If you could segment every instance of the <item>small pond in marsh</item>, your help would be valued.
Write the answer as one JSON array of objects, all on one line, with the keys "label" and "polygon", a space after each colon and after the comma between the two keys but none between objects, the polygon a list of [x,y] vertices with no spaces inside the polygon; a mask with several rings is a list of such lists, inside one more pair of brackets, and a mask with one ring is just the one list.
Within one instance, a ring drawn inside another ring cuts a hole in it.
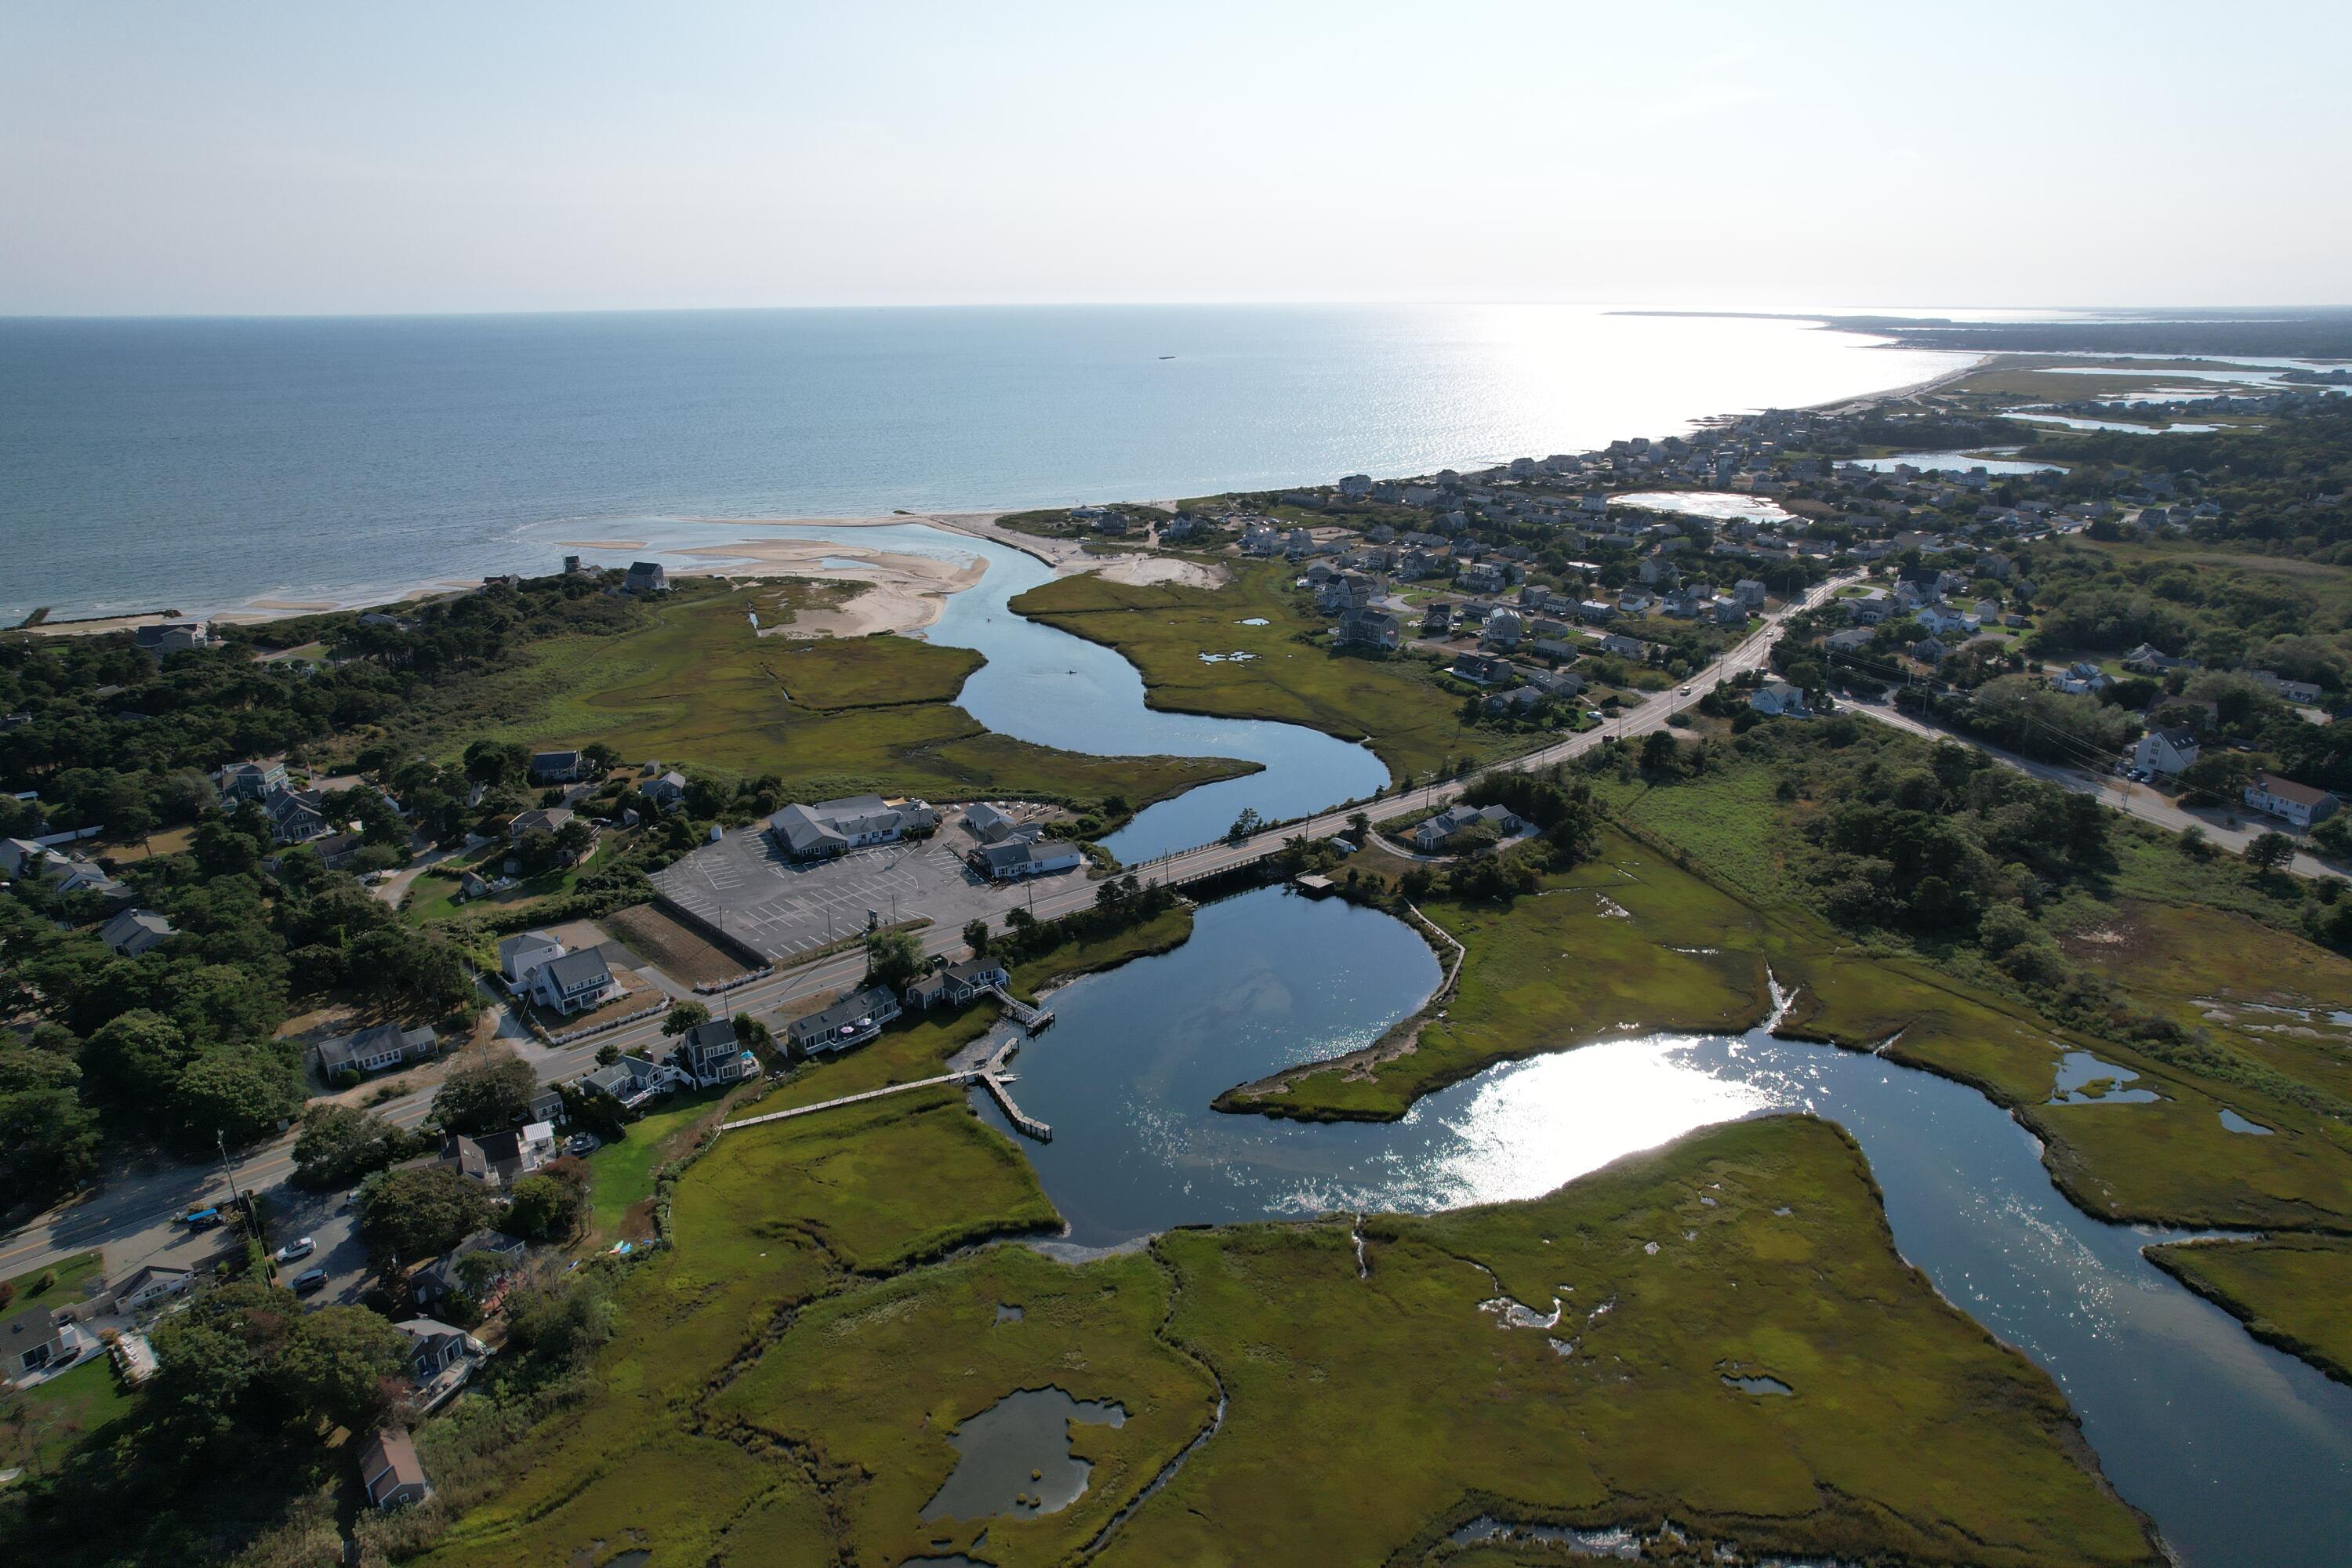
[{"label": "small pond in marsh", "polygon": [[1058,1386],[1015,1392],[965,1421],[948,1440],[961,1455],[958,1465],[919,1516],[925,1521],[977,1519],[996,1516],[1031,1517],[1065,1509],[1085,1491],[1092,1465],[1071,1453],[1070,1429],[1073,1423],[1122,1426],[1127,1412],[1115,1402],[1077,1401]]}]

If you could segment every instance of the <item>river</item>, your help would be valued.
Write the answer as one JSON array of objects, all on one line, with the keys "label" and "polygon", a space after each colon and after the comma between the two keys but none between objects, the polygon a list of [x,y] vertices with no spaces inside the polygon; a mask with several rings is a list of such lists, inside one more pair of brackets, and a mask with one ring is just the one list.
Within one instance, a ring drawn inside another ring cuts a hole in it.
[{"label": "river", "polygon": [[[1387,915],[1265,889],[1205,906],[1186,946],[1065,987],[1052,999],[1059,1022],[1019,1056],[1021,1106],[1055,1129],[1051,1144],[1022,1143],[1079,1244],[1106,1245],[1176,1225],[1303,1216],[1336,1209],[1420,1211],[1536,1196],[1612,1160],[1711,1123],[1769,1111],[1808,1110],[1847,1127],[1866,1152],[1900,1249],[1946,1297],[2042,1366],[2069,1395],[2107,1475],[2189,1563],[2337,1564],[2352,1534],[2352,1391],[2253,1340],[2231,1319],[2145,1262],[2139,1248],[2170,1233],[2102,1224],[2074,1207],[2049,1182],[2032,1136],[1972,1089],[1869,1055],[1748,1032],[1742,1036],[1625,1038],[1495,1068],[1424,1100],[1395,1124],[1308,1124],[1212,1112],[1210,1100],[1231,1085],[1367,1043],[1420,1005],[1439,976],[1423,941]],[[981,1113],[1005,1125],[983,1096]]]}]

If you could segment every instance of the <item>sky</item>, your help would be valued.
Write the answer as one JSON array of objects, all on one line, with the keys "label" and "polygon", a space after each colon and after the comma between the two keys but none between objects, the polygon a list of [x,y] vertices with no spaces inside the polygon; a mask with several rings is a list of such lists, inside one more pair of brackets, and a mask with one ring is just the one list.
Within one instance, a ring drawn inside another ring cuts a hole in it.
[{"label": "sky", "polygon": [[0,0],[0,314],[337,313],[993,302],[1536,300],[1706,309],[2352,304],[2351,3],[1802,4],[1026,5],[547,4],[349,5]]}]

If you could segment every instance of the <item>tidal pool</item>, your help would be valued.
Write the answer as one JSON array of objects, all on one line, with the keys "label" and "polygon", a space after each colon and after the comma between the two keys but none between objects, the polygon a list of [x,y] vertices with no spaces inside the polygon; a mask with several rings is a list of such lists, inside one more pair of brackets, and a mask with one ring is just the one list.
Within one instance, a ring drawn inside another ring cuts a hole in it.
[{"label": "tidal pool", "polygon": [[921,1520],[970,1520],[995,1516],[1032,1517],[1066,1509],[1085,1491],[1092,1466],[1070,1452],[1071,1423],[1123,1426],[1127,1412],[1115,1402],[1078,1401],[1058,1387],[1018,1391],[964,1422],[948,1440],[961,1455],[957,1467],[920,1514]]},{"label": "tidal pool", "polygon": [[[1615,1159],[1702,1126],[1771,1110],[1805,1110],[1842,1123],[1868,1155],[1898,1247],[1948,1299],[2045,1368],[2070,1397],[2107,1475],[2189,1563],[2340,1564],[2352,1523],[2352,1390],[2250,1337],[2236,1321],[2147,1264],[2140,1248],[2182,1233],[2094,1221],[2053,1187],[2031,1134],[1972,1089],[1861,1052],[1776,1038],[1768,1034],[1621,1038],[1494,1068],[1423,1100],[1397,1123],[1306,1124],[1211,1111],[1210,1100],[1232,1085],[1368,1043],[1420,1005],[1440,975],[1421,939],[1386,915],[1266,889],[1204,906],[1187,946],[1077,982],[1054,994],[1058,1025],[1022,1051],[1021,1105],[1055,1127],[1051,1145],[1022,1144],[1079,1244],[1106,1245],[1177,1225],[1382,1209],[1414,1213],[1540,1194]],[[1004,1126],[982,1096],[979,1113]]]},{"label": "tidal pool", "polygon": [[2104,1103],[2107,1104],[2152,1102],[2161,1098],[2153,1090],[2123,1087],[2138,1079],[2137,1071],[2104,1062],[2088,1051],[2067,1051],[2059,1058],[2051,1104]]}]

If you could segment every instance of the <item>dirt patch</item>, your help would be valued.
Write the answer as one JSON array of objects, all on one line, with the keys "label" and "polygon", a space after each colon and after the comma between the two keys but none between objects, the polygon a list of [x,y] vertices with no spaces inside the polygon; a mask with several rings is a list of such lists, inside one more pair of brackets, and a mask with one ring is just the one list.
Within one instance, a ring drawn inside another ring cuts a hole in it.
[{"label": "dirt patch", "polygon": [[654,1214],[656,1199],[649,1197],[629,1207],[623,1215],[618,1239],[636,1243],[651,1240],[656,1235]]},{"label": "dirt patch", "polygon": [[626,909],[604,918],[602,924],[614,938],[673,981],[686,986],[726,982],[747,973],[742,963],[651,903]]}]

